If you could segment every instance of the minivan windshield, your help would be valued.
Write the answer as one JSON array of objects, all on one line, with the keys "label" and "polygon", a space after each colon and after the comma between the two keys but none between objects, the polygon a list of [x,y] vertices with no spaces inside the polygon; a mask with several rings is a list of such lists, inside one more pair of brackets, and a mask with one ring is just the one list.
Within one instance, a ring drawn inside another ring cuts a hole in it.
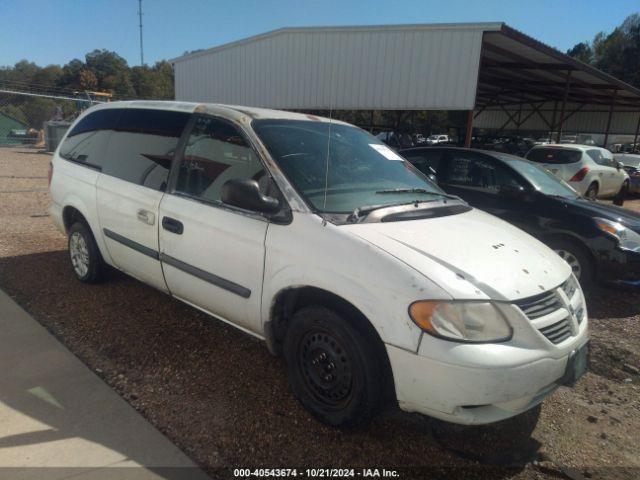
[{"label": "minivan windshield", "polygon": [[344,124],[301,120],[255,120],[251,125],[291,183],[315,211],[323,213],[350,213],[360,207],[405,204],[415,201],[424,202],[438,200],[447,196],[442,190],[405,160],[375,137],[358,128]]},{"label": "minivan windshield", "polygon": [[511,156],[505,157],[498,155],[497,156],[506,160],[508,165],[519,173],[534,186],[535,189],[542,193],[547,195],[573,199],[579,197],[579,194],[570,186],[565,182],[554,175],[543,167],[525,160],[517,159]]}]

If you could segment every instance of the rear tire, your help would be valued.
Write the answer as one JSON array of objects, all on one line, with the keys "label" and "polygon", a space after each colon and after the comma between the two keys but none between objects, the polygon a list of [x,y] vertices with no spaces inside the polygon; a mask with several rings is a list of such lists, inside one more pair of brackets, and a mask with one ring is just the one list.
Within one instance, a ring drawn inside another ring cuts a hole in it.
[{"label": "rear tire", "polygon": [[598,191],[599,191],[597,183],[596,184],[595,182],[590,184],[584,196],[589,200],[593,201],[597,200]]},{"label": "rear tire", "polygon": [[70,227],[68,235],[68,246],[72,269],[77,279],[85,283],[98,283],[102,278],[104,270],[104,263],[94,237],[88,226],[80,222],[76,222]]},{"label": "rear tire", "polygon": [[574,274],[584,289],[588,287],[594,282],[596,269],[593,259],[585,248],[576,242],[562,239],[547,242],[548,246],[554,250],[559,256],[569,264]]},{"label": "rear tire", "polygon": [[315,417],[322,422],[335,427],[348,427],[363,423],[375,415],[382,404],[384,389],[384,375],[380,373],[385,371],[383,360],[377,353],[370,335],[357,329],[346,319],[329,309],[321,306],[311,306],[300,309],[292,316],[284,343],[284,352],[290,386],[297,399]]}]

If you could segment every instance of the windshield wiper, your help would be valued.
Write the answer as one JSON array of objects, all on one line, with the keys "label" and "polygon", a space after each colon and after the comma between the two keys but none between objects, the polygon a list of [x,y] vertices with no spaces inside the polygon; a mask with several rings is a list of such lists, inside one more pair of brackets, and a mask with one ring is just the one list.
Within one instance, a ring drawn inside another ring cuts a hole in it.
[{"label": "windshield wiper", "polygon": [[397,188],[395,189],[388,189],[377,191],[376,190],[376,194],[384,194],[411,193],[424,194],[458,200],[461,200],[461,198],[457,196],[439,192],[435,192],[431,191],[421,188]]},{"label": "windshield wiper", "polygon": [[375,210],[388,207],[402,206],[405,205],[417,204],[419,201],[413,201],[409,202],[405,202],[392,204],[368,205],[355,208],[347,218],[347,222],[356,223],[360,218],[370,213]]}]

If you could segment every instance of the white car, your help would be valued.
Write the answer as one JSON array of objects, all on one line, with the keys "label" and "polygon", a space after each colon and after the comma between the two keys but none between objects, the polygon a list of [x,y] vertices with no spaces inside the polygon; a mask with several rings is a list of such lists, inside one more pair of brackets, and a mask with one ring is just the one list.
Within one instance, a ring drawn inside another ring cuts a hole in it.
[{"label": "white car", "polygon": [[583,196],[590,199],[623,195],[628,191],[629,183],[629,176],[618,162],[613,158],[613,154],[608,150],[599,147],[583,145],[550,144],[534,146],[526,155],[527,159],[541,164],[557,176],[565,181]]},{"label": "white car", "polygon": [[449,136],[448,135],[440,134],[434,134],[427,137],[426,142],[428,144],[434,145],[433,144],[447,143],[451,141]]},{"label": "white car", "polygon": [[265,341],[271,352],[285,356],[291,388],[299,401],[319,419],[334,426],[352,425],[370,418],[391,394],[403,409],[462,424],[482,424],[509,418],[535,407],[559,385],[572,384],[586,369],[588,320],[583,294],[568,264],[547,247],[520,230],[445,193],[386,145],[358,127],[309,115],[244,107],[176,102],[131,102],[108,103],[88,109],[72,126],[52,158],[50,217],[68,237],[70,263],[78,280],[89,283],[98,281],[106,263],[160,290]]}]

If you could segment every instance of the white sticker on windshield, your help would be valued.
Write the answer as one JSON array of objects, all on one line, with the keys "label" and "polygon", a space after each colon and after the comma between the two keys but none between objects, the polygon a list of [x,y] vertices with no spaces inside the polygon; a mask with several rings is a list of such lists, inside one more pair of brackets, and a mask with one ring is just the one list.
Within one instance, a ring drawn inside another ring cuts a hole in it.
[{"label": "white sticker on windshield", "polygon": [[390,160],[397,160],[402,161],[405,160],[401,157],[391,149],[385,145],[377,144],[370,144],[368,145],[386,158]]}]

